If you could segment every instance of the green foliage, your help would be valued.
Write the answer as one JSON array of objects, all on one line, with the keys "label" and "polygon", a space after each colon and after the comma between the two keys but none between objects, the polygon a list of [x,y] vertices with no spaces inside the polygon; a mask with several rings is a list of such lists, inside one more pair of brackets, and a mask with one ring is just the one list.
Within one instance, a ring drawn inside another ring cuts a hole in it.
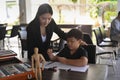
[{"label": "green foliage", "polygon": [[99,17],[98,16],[99,11],[98,8],[94,7],[90,9],[90,17],[95,18]]},{"label": "green foliage", "polygon": [[7,1],[6,3],[7,7],[11,8],[12,6],[16,5],[16,1],[9,1],[11,2]]},{"label": "green foliage", "polygon": [[[91,17],[93,18],[97,18],[99,15],[100,17],[104,16],[104,20],[111,21],[111,17],[110,19],[111,16],[116,16],[117,12],[117,0],[89,0],[89,4],[91,4],[91,8],[90,6],[88,9],[89,12]],[[96,6],[95,4],[96,2]],[[94,5],[93,6],[93,4],[94,4]]]},{"label": "green foliage", "polygon": [[108,20],[106,21],[111,22],[111,17],[115,17],[117,14],[117,12],[106,11],[104,14],[105,18],[105,20]]},{"label": "green foliage", "polygon": [[78,2],[76,1],[78,0],[69,0],[72,1],[74,3]]},{"label": "green foliage", "polygon": [[108,1],[118,1],[116,0],[88,0],[88,2],[92,3],[96,3],[94,2],[98,3]]}]

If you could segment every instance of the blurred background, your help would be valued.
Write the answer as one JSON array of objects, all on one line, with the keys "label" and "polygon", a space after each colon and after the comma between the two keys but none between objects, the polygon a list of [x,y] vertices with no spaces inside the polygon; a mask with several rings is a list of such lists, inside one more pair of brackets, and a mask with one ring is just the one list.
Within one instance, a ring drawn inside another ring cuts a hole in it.
[{"label": "blurred background", "polygon": [[52,7],[54,12],[53,17],[55,19],[56,23],[61,24],[91,24],[96,27],[102,24],[109,26],[109,24],[113,18],[117,15],[117,13],[120,9],[119,10],[120,0],[0,0],[0,11],[1,15],[0,16],[0,23],[6,23],[10,26],[11,25],[24,24],[22,23],[28,24],[35,16],[38,8],[40,4],[45,3],[49,3]]}]

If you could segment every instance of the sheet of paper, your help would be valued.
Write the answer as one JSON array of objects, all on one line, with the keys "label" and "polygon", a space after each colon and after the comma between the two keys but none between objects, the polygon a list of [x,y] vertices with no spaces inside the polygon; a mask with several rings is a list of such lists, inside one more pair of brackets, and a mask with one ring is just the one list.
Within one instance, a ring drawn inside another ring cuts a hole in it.
[{"label": "sheet of paper", "polygon": [[89,65],[87,65],[83,67],[70,66],[70,65],[63,64],[59,62],[46,62],[45,67],[46,69],[56,67],[59,69],[68,70],[80,72],[86,72],[89,67]]}]

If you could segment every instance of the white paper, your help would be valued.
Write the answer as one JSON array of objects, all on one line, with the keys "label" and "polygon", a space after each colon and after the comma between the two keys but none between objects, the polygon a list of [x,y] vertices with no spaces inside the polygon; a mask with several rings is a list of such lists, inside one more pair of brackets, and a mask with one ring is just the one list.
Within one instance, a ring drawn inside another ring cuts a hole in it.
[{"label": "white paper", "polygon": [[57,69],[60,69],[73,71],[82,72],[86,72],[89,67],[89,65],[87,65],[83,67],[78,67],[69,65],[63,64],[59,62],[46,62],[45,67],[46,69],[50,68],[57,67]]}]

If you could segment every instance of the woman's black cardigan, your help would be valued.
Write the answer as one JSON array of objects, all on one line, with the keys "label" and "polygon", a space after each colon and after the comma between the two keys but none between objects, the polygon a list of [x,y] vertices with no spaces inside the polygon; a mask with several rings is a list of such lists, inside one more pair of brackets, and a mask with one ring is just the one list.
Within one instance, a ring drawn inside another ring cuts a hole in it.
[{"label": "woman's black cardigan", "polygon": [[58,27],[53,19],[51,21],[46,28],[46,41],[44,42],[42,42],[41,34],[40,29],[40,24],[38,20],[37,21],[33,20],[27,27],[27,45],[28,53],[28,57],[31,61],[31,56],[33,55],[34,51],[34,47],[38,47],[39,49],[39,53],[41,53],[47,61],[48,59],[49,61],[48,53],[47,55],[47,50],[50,46],[50,41],[54,31],[60,38],[65,39],[66,39],[66,33],[63,32],[65,31],[63,31]]}]

